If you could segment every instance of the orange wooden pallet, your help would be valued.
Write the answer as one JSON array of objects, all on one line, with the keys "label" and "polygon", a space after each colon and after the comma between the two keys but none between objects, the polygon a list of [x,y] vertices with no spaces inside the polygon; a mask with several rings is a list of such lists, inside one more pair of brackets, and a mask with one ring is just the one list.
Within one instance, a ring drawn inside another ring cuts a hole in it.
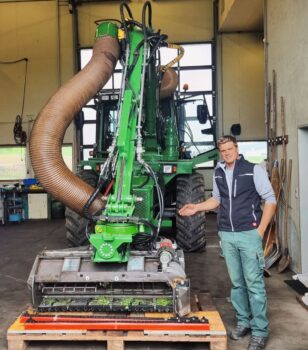
[{"label": "orange wooden pallet", "polygon": [[[204,330],[201,334],[190,332],[190,335],[183,329],[175,331],[166,331],[152,329],[143,331],[135,330],[124,331],[120,330],[114,331],[105,331],[74,329],[57,330],[54,326],[52,329],[41,330],[43,329],[35,330],[36,329],[27,330],[21,316],[11,325],[7,332],[8,350],[26,350],[30,341],[66,341],[70,342],[75,341],[102,341],[107,342],[107,350],[124,350],[126,342],[132,341],[136,342],[140,341],[163,342],[188,342],[209,343],[211,350],[227,350],[227,340],[226,331],[220,316],[213,306],[211,299],[208,294],[200,294],[197,299],[193,299],[192,306],[193,312],[188,315],[188,317],[208,318],[209,323],[209,330]],[[166,317],[166,318],[174,316],[173,314],[144,314],[144,317]],[[84,313],[75,313],[75,315],[80,315],[84,317]],[[62,348],[65,349],[65,343]]]}]

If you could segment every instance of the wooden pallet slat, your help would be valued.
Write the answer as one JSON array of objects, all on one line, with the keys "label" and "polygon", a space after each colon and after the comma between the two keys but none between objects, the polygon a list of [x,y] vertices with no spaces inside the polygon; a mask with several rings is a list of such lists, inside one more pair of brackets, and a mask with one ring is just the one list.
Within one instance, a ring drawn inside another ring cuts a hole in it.
[{"label": "wooden pallet slat", "polygon": [[[172,334],[165,334],[159,331],[150,331],[146,332],[140,331],[102,331],[74,330],[47,330],[41,331],[24,329],[24,324],[20,322],[19,318],[11,325],[7,332],[8,350],[26,350],[30,341],[103,341],[107,342],[107,350],[125,350],[125,342],[136,342],[140,341],[145,342],[188,342],[209,343],[211,350],[227,350],[227,340],[226,331],[220,316],[213,303],[209,295],[199,295],[198,297],[199,307],[196,306],[196,299],[192,306],[193,312],[187,316],[206,317],[209,321],[210,329],[206,334],[196,335],[192,334],[188,335],[183,332]],[[146,317],[156,317],[159,315],[153,313],[143,315]],[[174,316],[173,314],[159,314],[160,317],[169,317]],[[202,310],[210,309],[208,311],[194,311],[200,309],[200,305]]]}]

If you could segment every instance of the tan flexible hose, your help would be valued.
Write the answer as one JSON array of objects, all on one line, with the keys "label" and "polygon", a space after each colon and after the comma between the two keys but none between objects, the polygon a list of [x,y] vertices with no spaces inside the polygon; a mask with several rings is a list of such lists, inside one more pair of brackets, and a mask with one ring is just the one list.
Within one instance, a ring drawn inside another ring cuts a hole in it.
[{"label": "tan flexible hose", "polygon": [[[94,45],[92,58],[85,68],[64,85],[57,90],[40,112],[35,122],[31,133],[30,144],[30,155],[32,164],[36,177],[44,188],[54,197],[76,212],[82,215],[82,209],[95,189],[85,183],[68,169],[63,160],[61,153],[61,149],[62,143],[66,130],[76,115],[80,110],[95,94],[100,89],[106,84],[113,72],[119,56],[119,45],[117,39],[108,36],[97,39]],[[104,204],[100,198],[96,198],[88,211],[92,214],[103,208]]]},{"label": "tan flexible hose", "polygon": [[177,87],[178,83],[178,76],[174,69],[170,68],[167,68],[163,75],[160,88],[160,94],[159,92],[160,99],[163,99],[169,97],[173,94]]},{"label": "tan flexible hose", "polygon": [[160,69],[164,72],[169,68],[170,68],[176,63],[180,61],[184,55],[185,51],[183,47],[181,45],[173,44],[169,43],[167,47],[172,49],[176,49],[179,50],[179,54],[171,61]]}]

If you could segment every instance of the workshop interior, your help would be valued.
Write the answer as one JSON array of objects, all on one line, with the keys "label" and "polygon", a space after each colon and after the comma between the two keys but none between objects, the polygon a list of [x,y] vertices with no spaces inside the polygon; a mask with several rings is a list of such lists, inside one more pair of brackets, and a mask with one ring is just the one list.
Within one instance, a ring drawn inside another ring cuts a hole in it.
[{"label": "workshop interior", "polygon": [[[303,350],[308,348],[307,324],[308,296],[307,215],[308,197],[306,152],[308,145],[308,121],[305,95],[308,84],[307,43],[305,32],[308,4],[303,0],[189,0],[129,0],[20,0],[0,1],[0,92],[0,235],[4,265],[1,269],[1,291],[9,300],[8,286],[18,285],[16,300],[2,301],[8,317],[2,315],[1,348],[22,349],[34,343],[46,342],[64,349],[70,343],[79,343],[73,348],[86,348],[87,342],[106,343],[108,349],[127,349],[126,344],[136,341],[141,350],[147,343],[167,349],[177,342],[180,350],[188,341],[213,349],[239,349],[226,338],[233,318],[228,295],[229,282],[217,231],[217,210],[182,217],[178,212],[186,203],[201,203],[212,196],[214,170],[220,158],[216,140],[223,135],[234,135],[245,159],[264,168],[275,192],[277,207],[263,238],[265,265],[264,274],[268,294],[272,333],[287,329],[282,313],[289,313],[298,341],[284,331],[285,349]],[[269,349],[282,349],[275,337],[269,341]]]}]

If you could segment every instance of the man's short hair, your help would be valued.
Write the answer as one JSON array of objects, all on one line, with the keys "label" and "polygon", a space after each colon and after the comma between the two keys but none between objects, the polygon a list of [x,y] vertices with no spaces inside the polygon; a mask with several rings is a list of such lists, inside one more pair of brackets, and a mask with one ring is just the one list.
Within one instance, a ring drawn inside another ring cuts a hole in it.
[{"label": "man's short hair", "polygon": [[218,148],[222,145],[228,142],[233,142],[233,143],[237,148],[237,141],[235,137],[231,135],[225,135],[221,137],[217,140],[217,146]]}]

